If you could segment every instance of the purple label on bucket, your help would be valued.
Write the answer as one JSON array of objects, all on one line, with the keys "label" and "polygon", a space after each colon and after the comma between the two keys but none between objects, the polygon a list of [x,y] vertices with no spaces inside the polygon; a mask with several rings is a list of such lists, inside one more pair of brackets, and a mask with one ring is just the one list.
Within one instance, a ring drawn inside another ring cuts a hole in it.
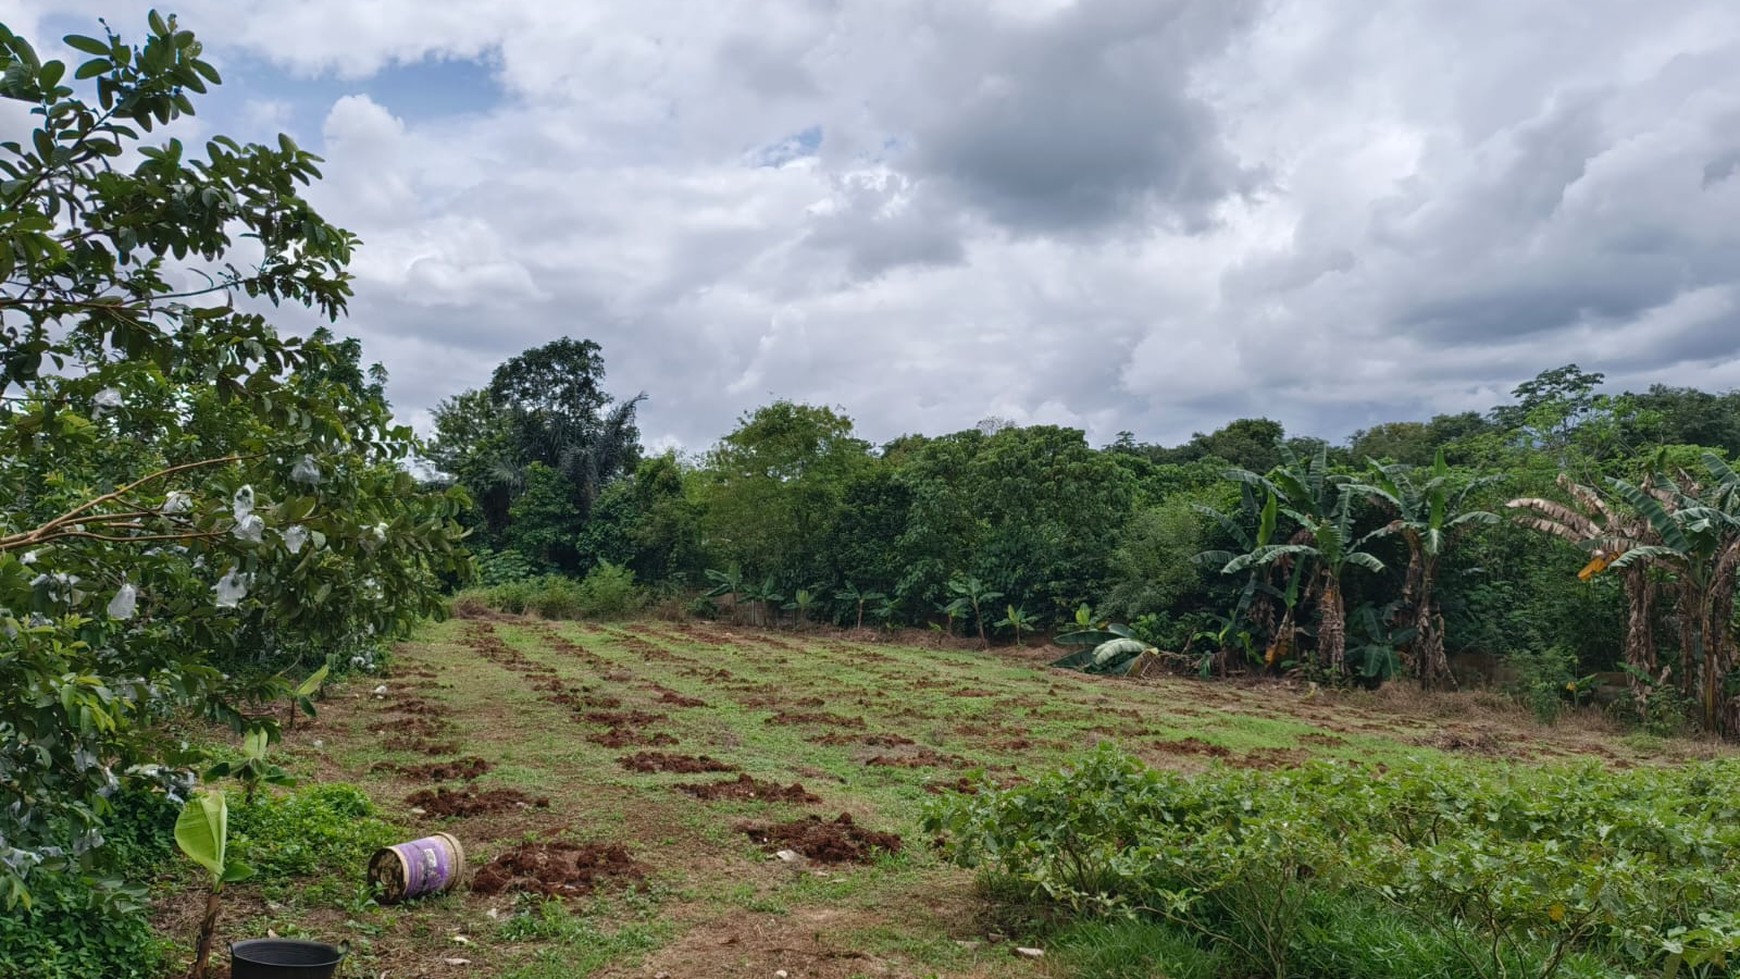
[{"label": "purple label on bucket", "polygon": [[400,855],[406,869],[406,882],[405,897],[415,897],[441,890],[447,885],[451,871],[448,845],[438,837],[428,837],[406,843],[396,845],[392,848]]}]

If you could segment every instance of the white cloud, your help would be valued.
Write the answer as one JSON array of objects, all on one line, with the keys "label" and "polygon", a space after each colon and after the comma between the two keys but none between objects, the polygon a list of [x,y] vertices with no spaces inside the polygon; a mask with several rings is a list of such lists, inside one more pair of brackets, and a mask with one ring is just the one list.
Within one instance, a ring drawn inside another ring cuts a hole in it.
[{"label": "white cloud", "polygon": [[[1359,0],[1028,0],[748,0],[601,5],[373,0],[188,0],[179,11],[216,57],[268,58],[295,75],[351,79],[420,59],[487,57],[504,94],[493,110],[441,117],[351,94],[313,107],[297,87],[261,94],[234,114],[264,124],[322,118],[327,181],[312,193],[322,210],[363,237],[352,326],[393,372],[395,401],[411,417],[525,347],[568,333],[602,342],[616,392],[648,391],[641,428],[654,444],[704,445],[751,406],[778,395],[843,406],[872,438],[965,427],[988,415],[1085,425],[1101,441],[1123,428],[1168,441],[1249,413],[1333,437],[1376,420],[1491,406],[1520,379],[1570,360],[1626,383],[1740,383],[1740,169],[1740,8],[1720,0],[1453,0],[1377,7]],[[136,27],[145,4],[70,0],[52,12]],[[0,1],[22,24],[51,12],[47,2]],[[793,136],[820,129],[819,147]]]}]

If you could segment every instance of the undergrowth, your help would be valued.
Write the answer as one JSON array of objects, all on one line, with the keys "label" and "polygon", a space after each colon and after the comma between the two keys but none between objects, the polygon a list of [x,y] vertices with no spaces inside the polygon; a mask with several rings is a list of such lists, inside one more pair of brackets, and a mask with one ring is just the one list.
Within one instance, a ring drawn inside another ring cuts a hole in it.
[{"label": "undergrowth", "polygon": [[1143,960],[1165,975],[1219,974],[1316,977],[1442,976],[1446,979],[1530,976],[1729,975],[1740,949],[1740,820],[1740,762],[1610,771],[1595,765],[1506,769],[1421,761],[1389,769],[1321,761],[1284,773],[1221,769],[1193,776],[1155,771],[1105,745],[1075,766],[1013,788],[936,802],[927,813],[927,830],[945,833],[945,849],[958,863],[984,868],[1001,893],[1044,903],[1066,922],[1062,955],[1081,961],[1081,975],[1139,975]]}]

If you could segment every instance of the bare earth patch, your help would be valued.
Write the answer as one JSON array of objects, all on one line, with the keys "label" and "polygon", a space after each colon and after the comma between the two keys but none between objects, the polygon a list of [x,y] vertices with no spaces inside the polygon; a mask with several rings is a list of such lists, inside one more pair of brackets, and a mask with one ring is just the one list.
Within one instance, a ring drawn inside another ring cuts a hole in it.
[{"label": "bare earth patch", "polygon": [[746,774],[740,774],[737,779],[711,783],[676,785],[677,790],[704,800],[778,801],[805,804],[822,802],[821,798],[807,791],[800,782],[784,786],[755,779]]},{"label": "bare earth patch", "polygon": [[404,799],[407,804],[421,809],[431,816],[467,817],[533,808],[549,808],[550,800],[546,797],[533,797],[514,789],[494,789],[482,790],[439,788],[415,791]]},{"label": "bare earth patch", "polygon": [[631,771],[652,773],[659,772],[692,773],[733,772],[739,771],[737,767],[708,756],[691,756],[670,754],[661,752],[639,752],[616,759],[621,766]]},{"label": "bare earth patch", "polygon": [[485,895],[512,892],[538,893],[556,897],[582,896],[608,884],[635,884],[645,879],[648,868],[633,859],[621,844],[578,844],[558,841],[549,843],[526,843],[500,855],[478,870],[471,883],[471,890]]}]

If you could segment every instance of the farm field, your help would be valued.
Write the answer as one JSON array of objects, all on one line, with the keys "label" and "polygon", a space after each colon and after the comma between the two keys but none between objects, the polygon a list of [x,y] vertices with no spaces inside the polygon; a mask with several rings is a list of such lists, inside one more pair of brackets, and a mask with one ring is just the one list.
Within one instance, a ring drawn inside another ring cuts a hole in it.
[{"label": "farm field", "polygon": [[[382,909],[359,897],[362,867],[349,879],[314,880],[270,893],[243,884],[231,895],[221,938],[302,933],[353,944],[344,976],[685,977],[1066,976],[1057,961],[1019,959],[975,891],[973,874],[945,864],[932,852],[920,822],[927,801],[971,786],[975,773],[1003,784],[1048,770],[1106,738],[1155,766],[1193,771],[1214,764],[1274,768],[1319,756],[1381,763],[1421,755],[1453,755],[1479,766],[1594,756],[1615,767],[1703,756],[1718,750],[1707,743],[1618,736],[1583,718],[1545,729],[1492,693],[1419,697],[1406,688],[1334,694],[1290,686],[1094,678],[1045,668],[1048,652],[957,649],[855,640],[837,634],[748,631],[713,623],[642,622],[605,625],[495,616],[433,624],[398,649],[380,697],[369,679],[338,688],[313,722],[288,733],[278,758],[301,775],[359,785],[410,838],[442,830],[464,841],[472,868],[517,853],[516,864],[485,869],[473,891]],[[510,893],[480,893],[494,885],[535,883],[567,898],[563,909]],[[768,851],[807,846],[822,859],[783,862]],[[809,842],[765,842],[796,820]]]}]

